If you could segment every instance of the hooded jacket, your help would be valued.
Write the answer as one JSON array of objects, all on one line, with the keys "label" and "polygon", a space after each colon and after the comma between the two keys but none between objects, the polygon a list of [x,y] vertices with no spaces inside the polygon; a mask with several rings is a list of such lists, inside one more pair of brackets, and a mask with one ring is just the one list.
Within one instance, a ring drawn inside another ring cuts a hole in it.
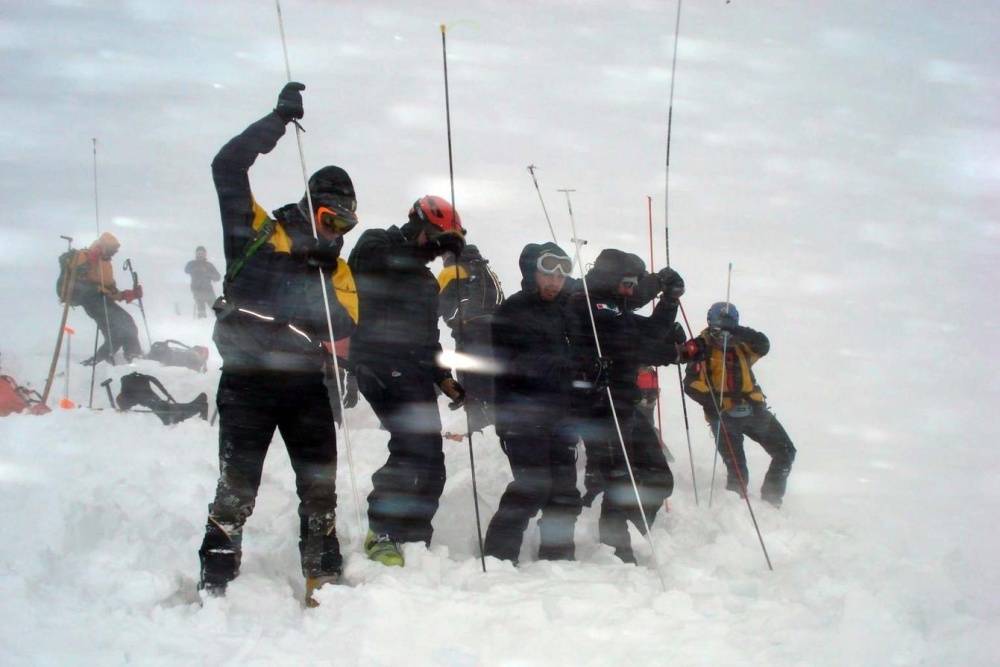
[{"label": "hooded jacket", "polygon": [[[602,251],[586,278],[590,297],[589,305],[583,287],[570,296],[568,307],[572,315],[573,328],[570,338],[575,354],[594,363],[598,357],[593,330],[596,326],[602,357],[609,366],[608,379],[616,404],[635,405],[641,397],[635,380],[641,366],[674,364],[678,359],[677,342],[673,326],[678,308],[677,300],[660,300],[649,317],[637,315],[634,311],[652,298],[650,287],[642,285],[646,275],[644,262],[635,255],[612,249]],[[637,299],[618,296],[617,289],[622,277],[635,276],[640,280]],[[588,309],[594,314],[592,326]],[[601,404],[608,402],[605,394]]]},{"label": "hooded jacket", "polygon": [[550,243],[529,244],[522,250],[519,260],[522,277],[521,290],[506,300],[494,315],[491,329],[494,355],[501,368],[494,382],[498,433],[509,432],[514,429],[555,423],[569,411],[573,380],[580,366],[572,356],[569,341],[570,324],[566,306],[566,287],[553,302],[540,299],[535,276],[537,259],[544,252],[567,255],[558,245]]},{"label": "hooded jacket", "polygon": [[71,263],[69,268],[77,272],[74,284],[74,302],[80,303],[89,297],[101,294],[114,298],[120,291],[115,283],[113,266],[110,260],[104,259],[104,255],[110,251],[117,251],[120,246],[118,239],[112,234],[104,231],[86,250],[78,251]]},{"label": "hooded jacket", "polygon": [[213,178],[219,199],[227,273],[223,287],[225,300],[217,305],[217,320],[213,337],[223,358],[223,370],[231,372],[320,372],[326,355],[321,346],[329,337],[322,290],[327,290],[335,339],[346,338],[353,333],[358,312],[354,282],[346,262],[339,258],[335,270],[325,269],[322,284],[304,252],[313,239],[312,226],[296,204],[289,204],[273,212],[274,231],[260,248],[246,260],[238,274],[230,276],[233,265],[244,258],[246,245],[272,217],[255,200],[250,188],[248,172],[258,156],[270,152],[285,133],[285,122],[273,111],[229,141],[218,153],[212,163]]}]

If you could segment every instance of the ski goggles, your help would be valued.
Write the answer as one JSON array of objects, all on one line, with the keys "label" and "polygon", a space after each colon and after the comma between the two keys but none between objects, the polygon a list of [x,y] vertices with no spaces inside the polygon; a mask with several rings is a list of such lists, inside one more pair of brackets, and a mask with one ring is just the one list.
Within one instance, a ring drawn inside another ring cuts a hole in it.
[{"label": "ski goggles", "polygon": [[323,227],[332,232],[344,234],[349,231],[358,223],[358,219],[354,212],[343,207],[337,206],[332,207],[324,205],[316,208],[316,216],[318,224]]},{"label": "ski goggles", "polygon": [[639,281],[637,277],[624,277],[619,281],[619,285],[625,288],[634,289],[638,287]]},{"label": "ski goggles", "polygon": [[547,252],[540,255],[536,263],[536,269],[540,272],[547,275],[552,275],[558,273],[568,277],[572,271],[572,261],[568,257]]}]

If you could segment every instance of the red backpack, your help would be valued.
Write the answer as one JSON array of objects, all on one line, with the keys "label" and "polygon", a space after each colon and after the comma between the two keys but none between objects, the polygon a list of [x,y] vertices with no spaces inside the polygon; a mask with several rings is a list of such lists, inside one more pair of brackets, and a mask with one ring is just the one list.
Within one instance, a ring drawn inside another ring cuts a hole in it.
[{"label": "red backpack", "polygon": [[42,403],[40,394],[36,391],[19,385],[12,377],[5,375],[0,375],[0,416],[5,416],[26,411],[32,414],[43,414],[49,412],[49,408]]}]

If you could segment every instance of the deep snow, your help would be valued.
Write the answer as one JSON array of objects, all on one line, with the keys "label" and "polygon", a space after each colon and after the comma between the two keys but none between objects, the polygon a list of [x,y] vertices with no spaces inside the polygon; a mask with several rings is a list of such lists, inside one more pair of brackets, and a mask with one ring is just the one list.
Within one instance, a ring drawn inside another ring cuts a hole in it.
[{"label": "deep snow", "polygon": [[[996,452],[1000,365],[989,343],[1000,330],[995,293],[1000,263],[999,7],[995,2],[735,2],[686,2],[681,27],[671,174],[671,261],[689,283],[685,303],[694,326],[724,293],[726,262],[735,262],[733,297],[747,323],[770,335],[774,351],[760,363],[757,377],[800,451],[782,510],[754,504],[776,571],[768,573],[744,505],[725,493],[705,507],[712,455],[709,433],[693,409],[692,438],[703,504],[695,508],[673,368],[661,373],[667,440],[676,456],[677,491],[652,532],[668,589],[664,593],[637,534],[640,567],[624,566],[596,543],[596,510],[585,511],[577,527],[578,563],[536,563],[537,531],[529,528],[519,570],[493,561],[483,576],[477,559],[466,444],[445,443],[449,476],[431,550],[409,548],[404,570],[384,570],[361,558],[354,500],[343,451],[338,482],[347,585],[324,592],[319,610],[302,609],[293,478],[279,439],[273,444],[255,514],[247,524],[243,573],[225,599],[195,603],[196,552],[216,477],[216,432],[198,420],[165,429],[152,415],[80,411],[0,418],[0,504],[5,532],[0,551],[0,662],[7,664],[206,663],[512,665],[558,664],[993,665],[1000,654],[1000,580],[995,563],[1000,496]],[[663,264],[663,151],[674,4],[649,2],[455,3],[317,3],[285,2],[293,75],[307,83],[305,148],[310,167],[342,163],[355,179],[363,228],[399,223],[413,198],[448,192],[438,22],[448,21],[458,201],[471,235],[512,293],[517,287],[516,253],[548,233],[525,165],[535,163],[556,231],[564,242],[570,236],[560,187],[571,187],[588,258],[610,245],[646,255],[646,194],[654,195],[657,264]],[[272,3],[9,2],[0,21],[2,138],[0,189],[5,207],[0,265],[2,371],[41,388],[59,318],[52,287],[61,233],[87,244],[95,235],[90,137],[99,137],[101,218],[142,274],[153,337],[210,345],[210,322],[191,320],[183,266],[200,243],[221,268],[217,208],[207,166],[222,143],[270,108],[284,77]],[[256,195],[269,209],[298,198],[302,188],[294,141],[288,136],[250,172]],[[364,404],[350,413],[360,498],[385,456],[385,436]],[[483,518],[488,520],[510,474],[493,434],[475,440]],[[205,375],[145,363],[181,401],[215,389],[218,357]],[[81,312],[73,312],[75,362],[89,355],[94,328]],[[754,489],[767,463],[759,447],[747,443]],[[85,402],[89,377],[74,362],[72,398]],[[441,405],[447,428],[460,431],[460,417]],[[97,381],[131,370],[98,368]]]}]

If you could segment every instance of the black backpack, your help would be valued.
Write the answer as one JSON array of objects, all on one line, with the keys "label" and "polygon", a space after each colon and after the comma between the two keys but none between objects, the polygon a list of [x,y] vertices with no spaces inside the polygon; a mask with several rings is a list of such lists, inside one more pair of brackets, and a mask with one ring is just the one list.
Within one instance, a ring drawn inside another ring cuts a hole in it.
[{"label": "black backpack", "polygon": [[185,367],[203,373],[207,371],[208,348],[201,346],[190,346],[175,340],[170,339],[163,341],[153,342],[145,358],[157,361],[167,366],[174,366]]},{"label": "black backpack", "polygon": [[[140,405],[149,409],[166,425],[177,423],[198,414],[205,421],[208,417],[208,403],[206,394],[202,393],[189,403],[177,403],[159,380],[153,376],[134,372],[120,378],[121,390],[116,400],[118,410],[126,411],[136,405]],[[160,390],[166,398],[165,400],[153,390],[153,386]]]}]

